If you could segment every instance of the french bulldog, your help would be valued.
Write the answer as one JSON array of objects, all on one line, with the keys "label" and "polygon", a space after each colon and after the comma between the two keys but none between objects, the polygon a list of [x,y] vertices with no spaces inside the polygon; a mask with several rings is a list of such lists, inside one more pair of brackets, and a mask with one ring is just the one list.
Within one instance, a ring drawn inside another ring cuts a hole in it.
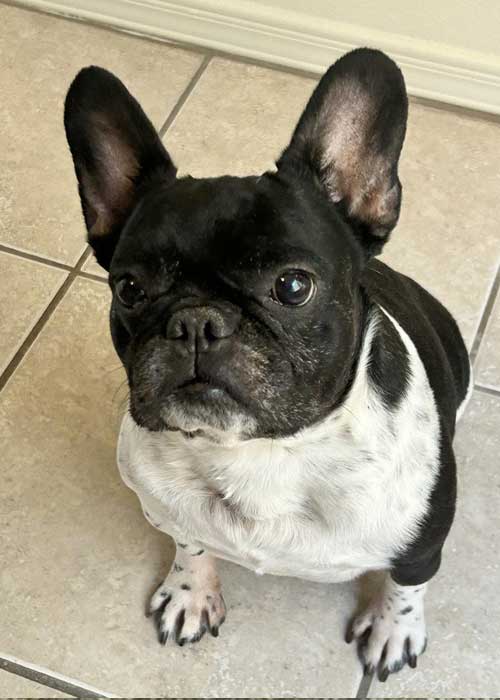
[{"label": "french bulldog", "polygon": [[347,627],[346,642],[356,641],[365,671],[384,679],[407,664],[414,668],[427,643],[423,601],[428,583],[440,568],[441,552],[455,514],[456,472],[452,443],[457,417],[463,412],[472,384],[468,353],[451,313],[417,283],[376,260],[398,220],[401,198],[398,162],[406,130],[408,103],[403,76],[394,62],[380,51],[359,48],[338,59],[320,80],[274,170],[254,177],[177,178],[175,165],[142,108],[115,76],[100,67],[83,68],[71,85],[65,103],[65,128],[75,168],[88,239],[99,264],[108,271],[112,297],[110,317],[112,340],[128,376],[130,399],[118,441],[118,464],[124,482],[138,494],[147,521],[176,540],[177,552],[170,572],[149,602],[161,642],[196,643],[208,631],[216,637],[227,613],[215,559],[224,558],[259,573],[292,576],[324,582],[345,581],[377,569],[384,572],[382,587]]}]

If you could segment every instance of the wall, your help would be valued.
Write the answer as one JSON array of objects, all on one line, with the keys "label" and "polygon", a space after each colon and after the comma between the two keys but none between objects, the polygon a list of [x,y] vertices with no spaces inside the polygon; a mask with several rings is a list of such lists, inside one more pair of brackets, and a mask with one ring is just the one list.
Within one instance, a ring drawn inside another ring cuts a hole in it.
[{"label": "wall", "polygon": [[[474,51],[491,55],[495,60],[500,60],[500,0],[326,0],[314,0],[307,4],[308,14],[319,18],[366,27],[367,31],[374,30],[407,36],[415,40],[438,42],[465,52]],[[253,4],[290,10],[302,11],[305,3],[298,0],[254,0]]]}]

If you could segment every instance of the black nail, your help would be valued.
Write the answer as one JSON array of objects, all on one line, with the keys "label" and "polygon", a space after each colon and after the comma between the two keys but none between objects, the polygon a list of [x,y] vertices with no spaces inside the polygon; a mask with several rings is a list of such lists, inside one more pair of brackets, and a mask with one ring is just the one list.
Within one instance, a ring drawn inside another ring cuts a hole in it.
[{"label": "black nail", "polygon": [[388,677],[389,677],[389,669],[386,667],[379,672],[379,681],[382,682],[386,682]]},{"label": "black nail", "polygon": [[404,648],[404,655],[407,659],[410,658],[411,654],[410,649],[410,639],[408,636],[405,641]]},{"label": "black nail", "polygon": [[201,618],[201,623],[202,629],[206,630],[210,627],[208,610],[205,607],[202,611]]},{"label": "black nail", "polygon": [[180,636],[184,623],[185,619],[185,609],[182,609],[178,614],[174,625],[174,629],[173,636],[179,644]]},{"label": "black nail", "polygon": [[372,630],[372,626],[370,625],[363,633],[359,639],[359,648],[365,648],[368,643]]}]

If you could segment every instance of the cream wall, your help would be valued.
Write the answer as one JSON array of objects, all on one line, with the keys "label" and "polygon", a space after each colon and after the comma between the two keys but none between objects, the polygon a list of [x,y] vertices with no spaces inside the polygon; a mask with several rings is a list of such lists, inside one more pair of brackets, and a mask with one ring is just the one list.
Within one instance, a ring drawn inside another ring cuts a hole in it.
[{"label": "cream wall", "polygon": [[500,0],[310,0],[306,2],[298,0],[254,0],[249,4],[280,8],[285,11],[295,11],[303,13],[307,7],[307,14],[334,22],[346,23],[377,31],[404,35],[414,39],[446,44],[464,51],[474,51],[489,54],[500,59]]}]

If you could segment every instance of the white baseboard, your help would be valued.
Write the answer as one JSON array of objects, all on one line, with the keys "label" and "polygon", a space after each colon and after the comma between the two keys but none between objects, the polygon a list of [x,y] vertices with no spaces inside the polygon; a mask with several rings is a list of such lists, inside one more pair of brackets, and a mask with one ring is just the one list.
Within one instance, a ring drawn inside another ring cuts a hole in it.
[{"label": "white baseboard", "polygon": [[461,50],[447,45],[423,41],[358,26],[326,21],[303,12],[281,11],[276,8],[258,5],[246,0],[123,0],[17,0],[17,4],[109,25],[143,35],[192,43],[213,49],[320,74],[343,53],[357,46],[368,46],[384,50],[394,58],[403,70],[410,94],[500,115],[500,58],[472,51]]}]

